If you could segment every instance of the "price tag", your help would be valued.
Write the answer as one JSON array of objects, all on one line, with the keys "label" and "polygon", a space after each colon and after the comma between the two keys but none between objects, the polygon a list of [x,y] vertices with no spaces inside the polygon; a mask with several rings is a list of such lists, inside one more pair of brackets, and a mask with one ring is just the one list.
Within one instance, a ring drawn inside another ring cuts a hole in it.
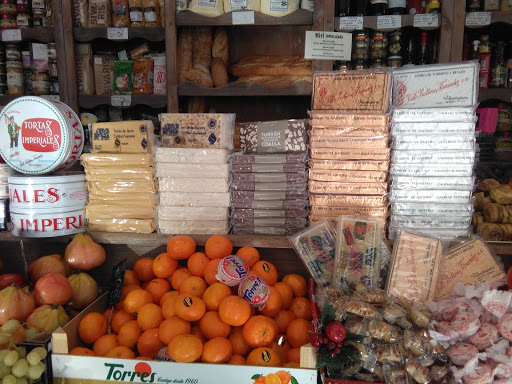
[{"label": "price tag", "polygon": [[232,24],[235,25],[240,25],[255,24],[255,20],[254,11],[239,11],[235,12],[232,12]]},{"label": "price tag", "polygon": [[111,104],[112,106],[121,107],[127,107],[131,105],[131,95],[112,95],[111,98]]},{"label": "price tag", "polygon": [[47,100],[52,101],[60,101],[60,96],[58,95],[42,95],[39,97],[41,97]]},{"label": "price tag", "polygon": [[305,50],[305,58],[312,59],[339,60],[349,61],[351,59],[352,37],[352,33],[338,32],[330,32],[306,31]]},{"label": "price tag", "polygon": [[397,29],[401,28],[401,16],[399,15],[388,15],[384,16],[378,16],[377,19],[377,29]]},{"label": "price tag", "polygon": [[108,28],[107,29],[107,39],[112,40],[128,40],[128,28],[116,28],[110,27]]},{"label": "price tag", "polygon": [[413,24],[414,27],[422,28],[423,27],[432,27],[437,28],[439,25],[439,15],[437,14],[431,14],[427,13],[425,14],[416,14],[414,15]]},{"label": "price tag", "polygon": [[468,14],[467,13],[466,19],[466,23],[465,21],[466,26],[477,26],[490,25],[491,21],[491,12],[472,12]]},{"label": "price tag", "polygon": [[1,33],[2,41],[6,42],[7,41],[21,41],[22,39],[21,34],[21,30],[19,29],[8,29],[6,30],[2,30]]},{"label": "price tag", "polygon": [[340,30],[359,30],[363,29],[363,22],[364,18],[361,16],[362,17],[355,16],[357,17],[342,17],[340,18],[339,27]]}]

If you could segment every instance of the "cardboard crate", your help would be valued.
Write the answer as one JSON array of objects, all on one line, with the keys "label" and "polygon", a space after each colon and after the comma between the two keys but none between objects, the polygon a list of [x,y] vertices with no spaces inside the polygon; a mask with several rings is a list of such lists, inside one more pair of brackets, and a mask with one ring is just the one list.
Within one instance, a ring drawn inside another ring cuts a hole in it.
[{"label": "cardboard crate", "polygon": [[298,369],[275,367],[241,366],[223,364],[181,363],[162,361],[153,361],[80,356],[68,355],[69,351],[76,346],[81,345],[78,334],[78,325],[80,321],[86,314],[95,311],[104,312],[107,295],[104,294],[63,327],[56,330],[52,335],[52,358],[53,384],[98,384],[118,381],[140,383],[160,383],[169,384],[173,383],[188,384],[231,384],[254,383],[257,378],[282,370],[287,371],[295,379],[294,384],[317,384],[317,371],[313,369]]}]

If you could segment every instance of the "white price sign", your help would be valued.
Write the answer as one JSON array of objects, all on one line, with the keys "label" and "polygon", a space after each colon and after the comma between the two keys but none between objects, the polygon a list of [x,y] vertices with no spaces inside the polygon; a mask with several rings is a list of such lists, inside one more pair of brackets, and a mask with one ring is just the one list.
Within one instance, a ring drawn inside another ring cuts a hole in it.
[{"label": "white price sign", "polygon": [[131,104],[131,95],[112,95],[111,98],[111,105],[117,107],[129,107]]},{"label": "white price sign", "polygon": [[490,25],[491,21],[491,12],[472,12],[466,15],[466,26],[477,26]]},{"label": "white price sign", "polygon": [[430,27],[437,28],[439,25],[439,15],[437,14],[432,14],[426,13],[428,14],[415,14],[414,17],[413,22],[413,26],[419,28]]},{"label": "white price sign", "polygon": [[110,27],[108,28],[107,29],[107,39],[112,40],[128,40],[128,28],[118,28]]},{"label": "white price sign", "polygon": [[341,30],[359,30],[363,29],[363,17],[356,16],[354,17],[340,17],[339,28]]},{"label": "white price sign", "polygon": [[347,61],[351,60],[352,37],[352,33],[335,32],[306,31],[305,52],[305,58],[310,59],[341,60]]},{"label": "white price sign", "polygon": [[399,15],[388,15],[384,16],[378,16],[377,19],[377,29],[397,29],[401,28],[401,16]]},{"label": "white price sign", "polygon": [[232,24],[235,25],[243,25],[254,24],[255,20],[254,11],[234,11],[236,12],[232,12]]},{"label": "white price sign", "polygon": [[9,29],[5,30],[2,30],[1,33],[2,41],[6,42],[9,41],[20,41],[22,40],[21,31],[20,29]]}]

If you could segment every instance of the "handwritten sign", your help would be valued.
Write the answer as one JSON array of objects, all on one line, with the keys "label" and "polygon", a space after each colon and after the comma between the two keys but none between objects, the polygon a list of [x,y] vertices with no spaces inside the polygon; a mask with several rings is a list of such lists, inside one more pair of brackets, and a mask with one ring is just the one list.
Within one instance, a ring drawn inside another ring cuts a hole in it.
[{"label": "handwritten sign", "polygon": [[254,11],[242,11],[240,12],[233,12],[232,15],[232,24],[235,25],[244,25],[255,24],[255,20]]},{"label": "handwritten sign", "polygon": [[377,19],[377,29],[397,29],[401,28],[401,16],[399,15],[388,15],[384,16],[378,16]]},{"label": "handwritten sign", "polygon": [[108,28],[107,29],[107,39],[112,40],[128,40],[128,28],[116,28],[110,27]]},{"label": "handwritten sign", "polygon": [[468,26],[477,26],[490,25],[491,21],[491,12],[472,12],[468,14],[467,13],[465,25]]},{"label": "handwritten sign", "polygon": [[339,23],[339,29],[342,30],[359,30],[363,29],[363,22],[364,18],[363,17],[356,16],[354,17],[341,17]]},{"label": "handwritten sign", "polygon": [[415,14],[413,20],[413,26],[419,28],[426,28],[430,27],[437,28],[439,25],[439,15],[437,14],[432,14],[426,13],[428,14]]},{"label": "handwritten sign", "polygon": [[112,106],[121,107],[127,107],[131,105],[131,95],[112,95],[111,98],[111,104]]},{"label": "handwritten sign", "polygon": [[304,58],[314,59],[337,60],[344,60],[348,61],[351,60],[352,38],[352,33],[336,32],[328,32],[306,31],[305,54]]},{"label": "handwritten sign", "polygon": [[20,41],[22,40],[21,31],[20,29],[9,29],[5,30],[2,30],[1,33],[2,41],[6,42],[9,41]]}]

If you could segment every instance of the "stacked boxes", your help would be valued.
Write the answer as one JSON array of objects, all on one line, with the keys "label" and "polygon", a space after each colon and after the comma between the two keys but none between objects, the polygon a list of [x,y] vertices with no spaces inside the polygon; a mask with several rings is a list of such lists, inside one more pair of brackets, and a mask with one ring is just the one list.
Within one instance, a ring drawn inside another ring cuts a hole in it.
[{"label": "stacked boxes", "polygon": [[478,80],[478,65],[472,62],[462,64],[434,65],[418,68],[397,69],[394,75],[393,103],[398,107],[394,110],[391,129],[393,140],[392,164],[390,172],[392,176],[391,207],[392,212],[389,225],[389,238],[394,239],[398,228],[412,230],[425,230],[442,238],[451,238],[461,236],[469,236],[473,210],[472,195],[474,185],[475,133]]},{"label": "stacked boxes", "polygon": [[256,234],[285,235],[297,232],[307,226],[308,203],[307,184],[307,128],[305,120],[283,120],[277,121],[250,123],[241,123],[240,128],[240,142],[243,153],[234,154],[231,159],[232,195],[232,229],[234,234]]}]

